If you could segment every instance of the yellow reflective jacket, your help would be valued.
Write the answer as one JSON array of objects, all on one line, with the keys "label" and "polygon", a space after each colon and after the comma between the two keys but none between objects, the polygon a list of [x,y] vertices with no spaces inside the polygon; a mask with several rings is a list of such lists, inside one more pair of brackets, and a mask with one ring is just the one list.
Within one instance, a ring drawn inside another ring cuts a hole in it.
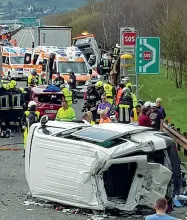
[{"label": "yellow reflective jacket", "polygon": [[41,85],[42,83],[41,77],[39,76],[33,76],[31,73],[28,77],[28,86],[32,85],[36,86],[37,85]]},{"label": "yellow reflective jacket", "polygon": [[113,92],[112,94],[113,88],[113,86],[107,83],[104,85],[104,90],[106,94],[107,98],[113,98]]},{"label": "yellow reflective jacket", "polygon": [[136,108],[133,108],[134,117],[133,120],[134,122],[138,122],[138,116]]},{"label": "yellow reflective jacket", "polygon": [[70,91],[66,88],[63,88],[62,91],[65,97],[65,99],[67,102],[69,107],[73,106],[72,105],[72,91]]},{"label": "yellow reflective jacket", "polygon": [[76,119],[75,113],[73,109],[74,108],[68,107],[69,108],[64,110],[64,109],[62,106],[58,111],[56,116],[56,120],[59,121],[72,121]]}]

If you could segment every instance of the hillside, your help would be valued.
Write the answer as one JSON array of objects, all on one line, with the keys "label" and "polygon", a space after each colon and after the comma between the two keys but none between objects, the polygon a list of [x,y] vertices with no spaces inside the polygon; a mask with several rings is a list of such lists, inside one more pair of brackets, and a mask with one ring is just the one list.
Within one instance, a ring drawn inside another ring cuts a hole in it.
[{"label": "hillside", "polygon": [[44,7],[51,6],[62,7],[60,8],[64,10],[60,10],[62,11],[76,9],[78,8],[87,2],[87,0],[54,0],[53,1],[49,0],[34,0],[30,1],[24,0],[12,0],[8,1],[4,0],[0,0],[0,4],[2,4],[3,5],[8,3],[9,2],[13,3],[15,5],[20,5],[24,8],[25,7],[32,6],[30,5],[37,7]]}]

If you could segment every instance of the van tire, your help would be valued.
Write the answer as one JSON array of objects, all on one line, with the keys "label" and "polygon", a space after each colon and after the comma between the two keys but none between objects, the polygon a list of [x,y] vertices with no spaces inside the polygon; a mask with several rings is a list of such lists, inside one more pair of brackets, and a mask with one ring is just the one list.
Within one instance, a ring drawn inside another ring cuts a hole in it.
[{"label": "van tire", "polygon": [[7,80],[11,81],[12,78],[11,77],[10,71],[9,73],[8,71]]}]

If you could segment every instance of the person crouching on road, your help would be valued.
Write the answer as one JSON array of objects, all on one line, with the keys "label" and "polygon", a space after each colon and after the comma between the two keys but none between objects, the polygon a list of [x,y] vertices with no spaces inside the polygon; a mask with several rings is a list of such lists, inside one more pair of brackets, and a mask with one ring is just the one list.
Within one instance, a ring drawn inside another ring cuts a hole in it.
[{"label": "person crouching on road", "polygon": [[62,101],[62,106],[58,111],[56,117],[56,121],[72,121],[76,119],[75,113],[73,109],[74,108],[69,107],[67,101],[65,100]]},{"label": "person crouching on road", "polygon": [[131,110],[130,117],[130,122],[133,123],[138,123],[138,118],[141,112],[141,105],[136,105],[136,107]]},{"label": "person crouching on road", "polygon": [[107,115],[107,110],[102,110],[100,113],[100,119],[99,124],[107,123],[111,123],[111,121],[109,117]]},{"label": "person crouching on road", "polygon": [[84,113],[82,117],[82,120],[84,123],[90,125],[88,124],[94,125],[95,123],[93,120],[93,116],[91,111],[88,111]]},{"label": "person crouching on road", "polygon": [[28,110],[24,112],[24,114],[21,121],[22,127],[22,128],[24,131],[23,137],[24,141],[24,157],[25,155],[26,144],[29,128],[30,130],[30,126],[35,123],[39,122],[40,114],[41,113],[37,111],[37,106],[36,102],[32,101],[30,101],[28,105]]}]

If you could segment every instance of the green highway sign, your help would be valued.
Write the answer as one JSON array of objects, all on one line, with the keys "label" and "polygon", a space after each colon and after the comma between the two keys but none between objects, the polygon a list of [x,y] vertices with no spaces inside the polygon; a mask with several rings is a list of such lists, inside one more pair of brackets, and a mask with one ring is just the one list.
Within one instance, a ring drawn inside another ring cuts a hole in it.
[{"label": "green highway sign", "polygon": [[136,40],[136,65],[135,70],[136,68],[136,74],[159,74],[160,72],[160,38],[156,37],[137,37]]},{"label": "green highway sign", "polygon": [[33,24],[31,23],[36,22],[36,18],[34,17],[21,17],[20,20],[22,22],[25,24]]}]

